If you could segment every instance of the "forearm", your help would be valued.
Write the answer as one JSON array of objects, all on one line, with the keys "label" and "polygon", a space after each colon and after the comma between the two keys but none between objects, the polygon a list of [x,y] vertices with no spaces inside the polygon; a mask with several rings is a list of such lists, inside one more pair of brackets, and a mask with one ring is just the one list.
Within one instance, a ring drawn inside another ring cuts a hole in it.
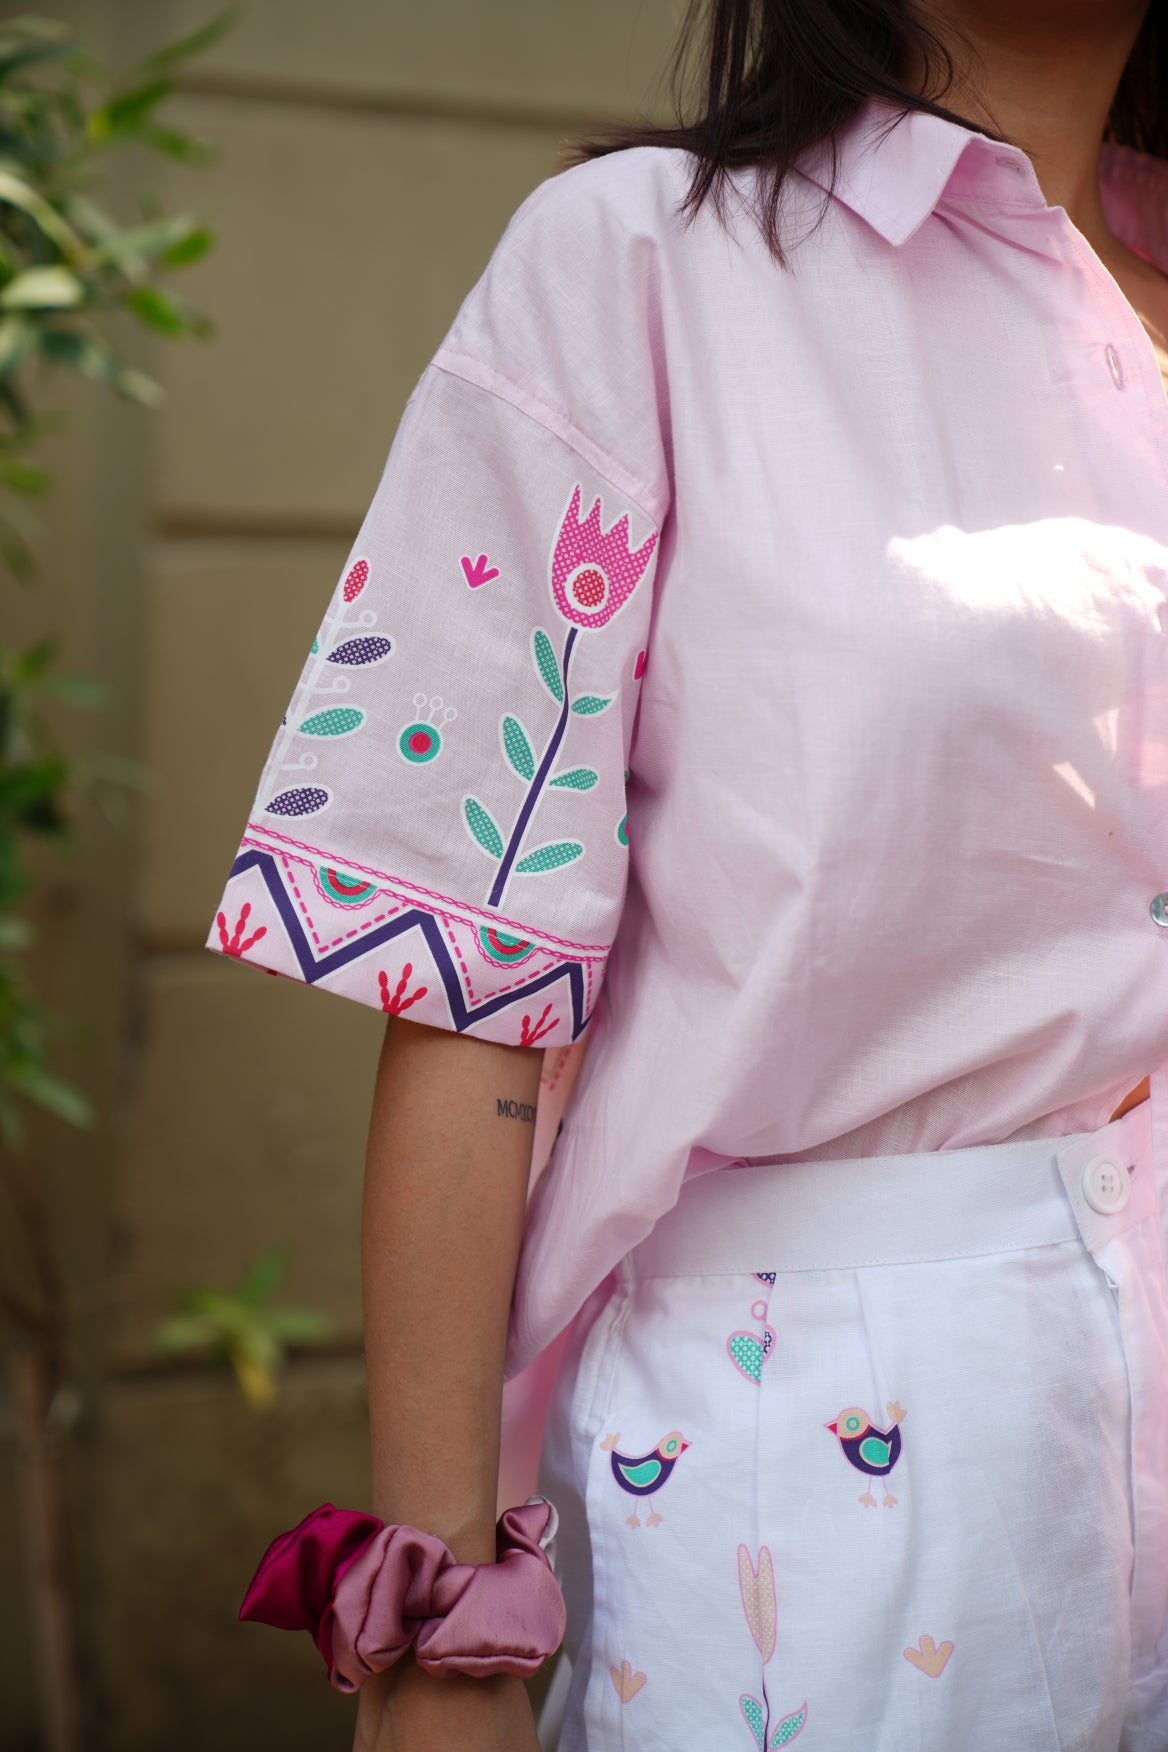
[{"label": "forearm", "polygon": [[542,1052],[461,1037],[395,1019],[387,1027],[372,1108],[363,1203],[362,1260],[365,1342],[371,1427],[372,1508],[384,1520],[416,1525],[442,1537],[462,1562],[493,1559],[501,1390],[507,1321],[523,1224]]}]

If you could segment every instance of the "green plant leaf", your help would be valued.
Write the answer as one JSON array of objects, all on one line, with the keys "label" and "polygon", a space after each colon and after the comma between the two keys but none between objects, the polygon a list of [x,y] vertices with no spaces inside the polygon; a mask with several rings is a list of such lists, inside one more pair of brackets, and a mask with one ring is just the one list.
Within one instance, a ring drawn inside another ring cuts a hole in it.
[{"label": "green plant leaf", "polygon": [[139,141],[166,156],[192,167],[205,168],[217,162],[218,153],[210,145],[180,131],[150,123],[141,129],[138,136]]},{"label": "green plant leaf", "polygon": [[155,1348],[167,1354],[183,1354],[206,1346],[214,1342],[218,1336],[217,1329],[212,1321],[203,1316],[192,1314],[179,1314],[170,1317],[160,1323],[153,1332],[152,1341]]},{"label": "green plant leaf", "polygon": [[114,228],[103,237],[95,251],[95,260],[100,264],[111,263],[127,274],[139,274],[160,258],[165,258],[167,251],[184,243],[198,228],[193,219],[185,215],[153,219],[140,225],[125,229]]},{"label": "green plant leaf", "polygon": [[195,225],[189,228],[185,234],[166,247],[161,254],[160,259],[168,268],[177,268],[188,265],[204,256],[214,246],[215,234],[208,226]]},{"label": "green plant leaf", "polygon": [[587,791],[594,787],[598,781],[599,775],[595,770],[587,767],[578,767],[559,774],[550,781],[551,787]]},{"label": "green plant leaf", "polygon": [[0,482],[10,490],[30,496],[42,496],[51,484],[52,477],[47,470],[37,464],[25,462],[17,458],[5,459],[0,458]]},{"label": "green plant leaf", "polygon": [[29,1101],[63,1121],[79,1129],[88,1129],[93,1125],[95,1117],[93,1106],[84,1094],[72,1085],[43,1069],[29,1067],[14,1085]]},{"label": "green plant leaf", "polygon": [[598,715],[607,709],[612,703],[614,696],[605,697],[593,695],[580,695],[572,703],[571,710],[575,713],[581,715]]},{"label": "green plant leaf", "polygon": [[68,268],[58,265],[29,268],[18,274],[0,291],[0,306],[8,310],[56,309],[73,308],[84,303],[87,297],[87,288]]},{"label": "green plant leaf", "polygon": [[91,144],[100,145],[137,136],[150,117],[153,110],[174,91],[172,81],[165,79],[155,79],[142,86],[119,95],[106,104],[92,111],[87,118],[87,134]]},{"label": "green plant leaf", "polygon": [[272,1332],[282,1343],[289,1344],[311,1343],[325,1337],[331,1330],[331,1323],[323,1314],[311,1309],[295,1307],[281,1307],[270,1310],[269,1319]]},{"label": "green plant leaf", "polygon": [[239,1296],[242,1301],[254,1306],[266,1301],[276,1289],[286,1273],[287,1262],[285,1253],[280,1249],[274,1248],[268,1250],[252,1263],[245,1273],[240,1285]]},{"label": "green plant leaf", "polygon": [[28,921],[9,914],[0,916],[0,949],[6,953],[18,953],[30,947],[35,939],[33,931]]},{"label": "green plant leaf", "polygon": [[58,58],[71,52],[73,44],[68,27],[59,21],[30,15],[7,20],[0,24],[0,79],[8,79],[16,72],[45,59]]},{"label": "green plant leaf", "polygon": [[165,395],[160,385],[136,369],[125,366],[105,339],[87,330],[44,329],[40,337],[40,350],[56,363],[68,366],[92,381],[106,383],[122,396],[149,406],[158,406]]},{"label": "green plant leaf", "polygon": [[563,841],[549,843],[536,848],[519,861],[515,867],[517,874],[539,874],[575,861],[583,854],[585,847],[579,842]]},{"label": "green plant leaf", "polygon": [[550,638],[543,629],[538,628],[533,632],[532,644],[534,660],[537,672],[554,700],[562,704],[564,697],[564,686]]},{"label": "green plant leaf", "polygon": [[531,781],[535,772],[535,758],[529,737],[523,727],[515,717],[508,715],[503,717],[501,729],[503,747],[507,760],[515,772],[526,781]]},{"label": "green plant leaf", "polygon": [[164,71],[183,61],[205,53],[234,28],[239,21],[241,15],[239,7],[232,5],[217,14],[205,25],[194,32],[157,52],[141,64],[139,71],[148,76]]},{"label": "green plant leaf", "polygon": [[5,375],[17,369],[36,348],[38,337],[35,325],[24,315],[14,314],[0,320],[0,375]]},{"label": "green plant leaf", "polygon": [[144,286],[131,290],[125,297],[124,303],[144,324],[173,338],[192,336],[206,338],[213,328],[208,319],[199,315],[184,303],[157,287]]},{"label": "green plant leaf", "polygon": [[88,252],[84,241],[43,196],[8,165],[0,165],[0,203],[16,207],[29,217],[48,240],[54,244],[70,262],[85,260]]},{"label": "green plant leaf", "polygon": [[463,803],[464,814],[467,825],[476,842],[489,854],[496,859],[501,859],[505,847],[499,829],[488,811],[473,796],[466,796]]}]

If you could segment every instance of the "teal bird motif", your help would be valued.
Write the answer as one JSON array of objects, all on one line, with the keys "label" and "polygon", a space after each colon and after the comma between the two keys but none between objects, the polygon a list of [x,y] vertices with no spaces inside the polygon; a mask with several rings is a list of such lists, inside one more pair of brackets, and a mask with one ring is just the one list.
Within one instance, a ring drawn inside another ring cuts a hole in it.
[{"label": "teal bird motif", "polygon": [[[677,1430],[668,1433],[651,1452],[635,1457],[620,1453],[616,1447],[620,1432],[606,1436],[600,1447],[610,1453],[612,1473],[618,1485],[631,1496],[651,1499],[668,1479],[681,1455],[690,1444]],[[663,1517],[652,1507],[644,1523],[649,1526],[659,1525]],[[625,1521],[631,1527],[641,1526],[641,1522],[634,1506],[633,1512]]]}]

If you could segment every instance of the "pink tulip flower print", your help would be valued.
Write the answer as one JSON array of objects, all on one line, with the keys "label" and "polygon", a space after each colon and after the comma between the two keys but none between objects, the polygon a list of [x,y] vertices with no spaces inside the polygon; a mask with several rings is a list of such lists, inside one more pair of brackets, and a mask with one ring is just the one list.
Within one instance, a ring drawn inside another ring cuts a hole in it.
[{"label": "pink tulip flower print", "polygon": [[629,517],[625,513],[606,534],[601,528],[601,500],[597,497],[586,519],[580,522],[581,487],[577,484],[557,537],[551,560],[551,594],[561,616],[577,628],[594,629],[604,626],[628,601],[645,571],[658,539],[655,531],[637,551],[629,550]]},{"label": "pink tulip flower print", "polygon": [[778,1752],[800,1735],[807,1718],[807,1703],[773,1723],[765,1669],[775,1653],[777,1629],[777,1601],[772,1554],[766,1545],[759,1548],[757,1564],[753,1563],[748,1546],[740,1543],[737,1554],[739,1584],[744,1615],[761,1659],[761,1700],[750,1693],[743,1693],[738,1700],[741,1713],[752,1734],[759,1752]]},{"label": "pink tulip flower print", "polygon": [[590,765],[573,766],[553,772],[572,714],[582,718],[596,717],[611,705],[616,695],[570,694],[568,682],[572,654],[580,633],[602,629],[626,605],[648,568],[659,537],[654,531],[638,549],[629,547],[629,514],[621,515],[606,532],[602,526],[602,500],[597,496],[586,518],[581,521],[582,486],[576,483],[551,548],[549,566],[552,601],[568,627],[560,653],[543,627],[532,630],[532,653],[537,675],[557,709],[556,720],[542,746],[514,713],[504,714],[499,730],[503,758],[526,787],[523,801],[507,836],[480,800],[470,795],[463,799],[463,820],[474,841],[498,865],[486,901],[491,908],[500,905],[513,873],[524,877],[541,875],[576,861],[586,849],[578,839],[564,839],[530,847],[520,856],[538,804],[549,785],[563,792],[588,792],[600,776]]}]

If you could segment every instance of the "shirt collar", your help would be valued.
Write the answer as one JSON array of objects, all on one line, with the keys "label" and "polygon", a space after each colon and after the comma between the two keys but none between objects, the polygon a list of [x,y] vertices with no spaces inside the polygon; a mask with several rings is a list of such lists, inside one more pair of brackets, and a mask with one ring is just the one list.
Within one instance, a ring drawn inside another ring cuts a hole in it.
[{"label": "shirt collar", "polygon": [[870,99],[837,135],[833,186],[831,145],[820,146],[800,160],[799,168],[808,178],[851,209],[895,247],[909,240],[946,194],[1043,207],[1044,199],[1029,159],[1019,149],[999,143],[953,122],[920,111],[901,115],[890,105]]},{"label": "shirt collar", "polygon": [[[994,141],[958,124],[919,111],[900,116],[891,106],[872,99],[838,134],[834,195],[895,247],[908,241],[944,198],[996,201],[1006,205],[1044,208],[1046,203],[1029,158],[1020,149]],[[1100,184],[1105,216],[1114,234],[1168,275],[1168,162],[1122,146],[1104,144],[1100,157]],[[831,148],[823,145],[802,158],[798,168],[825,191],[832,190]]]},{"label": "shirt collar", "polygon": [[[957,123],[918,111],[902,115],[886,103],[870,99],[837,135],[835,184],[833,190],[831,146],[820,146],[800,159],[799,170],[870,224],[889,243],[898,247],[909,240],[944,198],[994,201],[1017,207],[1045,208],[1046,202],[1028,156],[1018,148],[995,141]],[[1100,186],[1107,223],[1120,239],[1168,275],[1168,161],[1109,142],[1100,149]]]}]

